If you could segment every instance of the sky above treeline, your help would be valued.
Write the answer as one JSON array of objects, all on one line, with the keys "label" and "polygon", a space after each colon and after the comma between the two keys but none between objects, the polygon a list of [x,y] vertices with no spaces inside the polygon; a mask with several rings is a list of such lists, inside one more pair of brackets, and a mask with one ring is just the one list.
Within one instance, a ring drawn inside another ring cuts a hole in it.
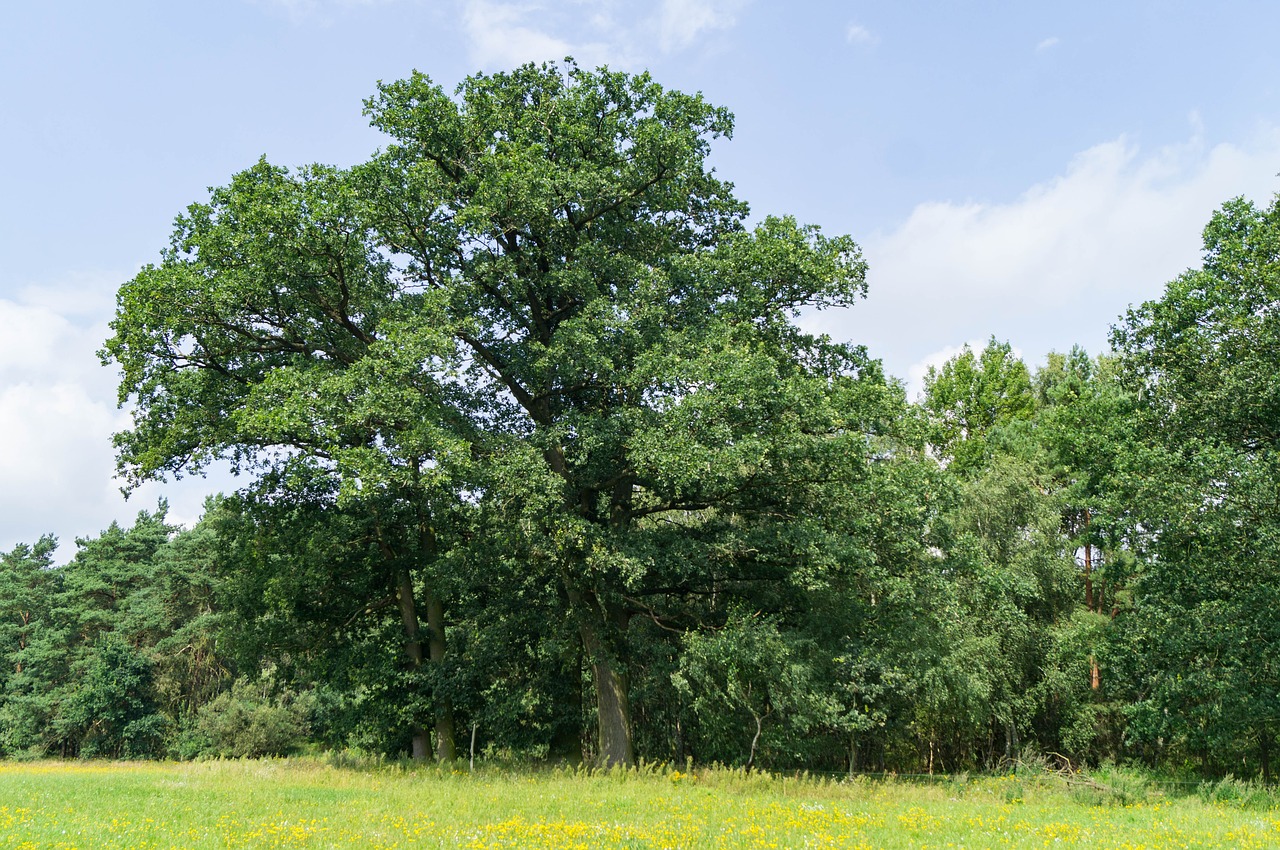
[{"label": "sky above treeline", "polygon": [[205,495],[239,486],[228,474],[145,486],[126,502],[118,493],[110,435],[129,423],[116,401],[116,373],[94,355],[109,333],[116,289],[167,244],[175,215],[263,155],[277,165],[355,164],[385,142],[360,113],[377,80],[398,80],[417,68],[450,89],[467,75],[573,55],[581,65],[650,72],[665,87],[701,93],[736,113],[735,137],[715,144],[712,162],[758,217],[781,213],[857,239],[869,263],[869,297],[852,309],[805,316],[806,327],[865,345],[915,396],[926,367],[991,336],[1008,341],[1034,366],[1051,350],[1106,350],[1108,328],[1130,305],[1159,296],[1168,280],[1199,261],[1200,231],[1215,207],[1240,194],[1265,203],[1280,189],[1280,4],[1265,2],[890,3],[739,0],[522,0],[226,0],[204,3],[54,1],[5,4],[0,12],[0,543],[0,551],[52,532],[71,556],[74,542],[168,498],[171,518],[188,524],[200,516]]}]

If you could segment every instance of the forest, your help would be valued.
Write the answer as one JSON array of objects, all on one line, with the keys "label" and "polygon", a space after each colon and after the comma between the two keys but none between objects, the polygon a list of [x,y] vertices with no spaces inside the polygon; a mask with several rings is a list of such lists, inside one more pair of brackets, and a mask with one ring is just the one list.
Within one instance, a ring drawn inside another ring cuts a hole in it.
[{"label": "forest", "polygon": [[170,524],[164,502],[89,539],[61,566],[49,535],[0,555],[0,757],[198,758],[329,750],[446,761],[468,756],[629,766],[640,759],[826,772],[995,770],[1033,754],[1074,766],[1132,762],[1177,775],[1273,778],[1280,703],[1280,206],[1227,200],[1204,227],[1203,261],[1111,325],[1111,350],[1096,356],[1077,348],[1029,365],[997,337],[930,370],[918,401],[866,349],[801,330],[810,311],[853,306],[867,293],[867,265],[855,241],[785,217],[756,217],[707,163],[714,142],[732,137],[731,113],[639,74],[584,70],[569,62],[470,77],[451,94],[421,74],[379,86],[364,111],[387,145],[352,168],[255,164],[183,211],[162,257],[122,286],[102,361],[117,368],[132,427],[115,436],[120,473],[128,488],[229,463],[245,486],[211,500],[195,528]]}]

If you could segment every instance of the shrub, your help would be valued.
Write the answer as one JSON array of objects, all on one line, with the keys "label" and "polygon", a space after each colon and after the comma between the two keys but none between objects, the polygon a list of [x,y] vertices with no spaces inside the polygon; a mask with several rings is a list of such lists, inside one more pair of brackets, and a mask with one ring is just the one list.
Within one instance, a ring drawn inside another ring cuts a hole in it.
[{"label": "shrub", "polygon": [[240,758],[285,755],[298,749],[305,741],[309,732],[308,712],[305,702],[286,691],[272,696],[270,679],[257,686],[242,676],[230,689],[199,710],[198,731],[208,738],[210,754]]},{"label": "shrub", "polygon": [[1211,782],[1202,783],[1198,790],[1200,797],[1207,803],[1244,809],[1270,809],[1276,804],[1273,794],[1264,786],[1254,782],[1240,780],[1229,774],[1215,783]]}]

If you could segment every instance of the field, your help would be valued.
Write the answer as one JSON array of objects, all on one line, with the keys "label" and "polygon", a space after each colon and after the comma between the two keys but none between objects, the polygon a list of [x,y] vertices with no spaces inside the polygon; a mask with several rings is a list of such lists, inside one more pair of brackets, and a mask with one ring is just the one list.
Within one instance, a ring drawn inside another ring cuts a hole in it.
[{"label": "field", "polygon": [[919,784],[877,781],[824,781],[724,771],[683,772],[667,769],[599,774],[484,770],[474,774],[398,767],[340,768],[318,760],[166,764],[93,762],[0,764],[0,848],[230,848],[234,847],[687,848],[1060,848],[1260,848],[1280,846],[1280,815],[1265,794],[1241,801],[1238,792],[1174,797],[1129,785],[1069,786],[1056,777],[1011,776]]}]

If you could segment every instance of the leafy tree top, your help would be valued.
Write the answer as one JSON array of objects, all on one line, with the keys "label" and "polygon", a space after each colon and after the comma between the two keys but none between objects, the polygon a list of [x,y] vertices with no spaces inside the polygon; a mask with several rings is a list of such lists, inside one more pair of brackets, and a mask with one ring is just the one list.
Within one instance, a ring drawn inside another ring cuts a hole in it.
[{"label": "leafy tree top", "polygon": [[1011,345],[992,338],[979,354],[966,344],[961,352],[938,368],[930,367],[926,375],[923,405],[932,423],[931,443],[938,455],[952,464],[957,471],[964,472],[976,469],[986,457],[986,437],[992,429],[1016,420],[1030,419],[1034,411],[1034,399],[1029,372],[1021,359],[1014,355]]}]

